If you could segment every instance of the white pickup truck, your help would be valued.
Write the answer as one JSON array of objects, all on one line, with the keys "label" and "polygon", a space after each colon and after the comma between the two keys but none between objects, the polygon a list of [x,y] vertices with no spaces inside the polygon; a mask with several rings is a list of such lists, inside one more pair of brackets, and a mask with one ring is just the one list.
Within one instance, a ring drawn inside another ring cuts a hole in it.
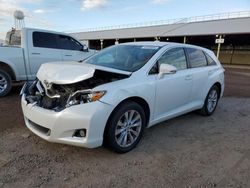
[{"label": "white pickup truck", "polygon": [[41,64],[54,61],[58,62],[65,61],[80,61],[90,56],[96,52],[93,50],[89,50],[86,45],[82,44],[77,40],[71,36],[64,33],[42,30],[26,28],[21,29],[23,30],[13,30],[7,33],[6,38],[5,45],[0,47],[0,98],[6,95],[11,91],[12,83],[16,81],[31,80],[35,79],[38,70]]}]

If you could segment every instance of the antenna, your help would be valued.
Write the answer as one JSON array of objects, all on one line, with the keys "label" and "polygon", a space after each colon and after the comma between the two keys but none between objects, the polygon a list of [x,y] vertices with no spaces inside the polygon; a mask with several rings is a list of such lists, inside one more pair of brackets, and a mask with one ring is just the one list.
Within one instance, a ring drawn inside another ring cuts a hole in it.
[{"label": "antenna", "polygon": [[15,29],[20,29],[24,27],[25,27],[24,17],[25,17],[24,13],[22,11],[18,10],[17,9],[14,13],[15,27]]}]

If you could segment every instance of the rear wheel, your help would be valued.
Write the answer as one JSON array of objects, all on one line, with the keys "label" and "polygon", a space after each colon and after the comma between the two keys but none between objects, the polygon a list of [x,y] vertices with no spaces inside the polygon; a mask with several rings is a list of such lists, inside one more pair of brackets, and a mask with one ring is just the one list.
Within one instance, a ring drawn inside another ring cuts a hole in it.
[{"label": "rear wheel", "polygon": [[0,97],[3,97],[9,93],[11,89],[12,85],[12,80],[10,76],[6,71],[2,70],[0,70]]},{"label": "rear wheel", "polygon": [[136,147],[136,146],[139,142],[142,136],[144,128],[145,128],[146,124],[146,118],[145,113],[142,107],[136,103],[131,101],[132,102],[127,102],[125,103],[116,110],[112,115],[108,125],[105,137],[106,137],[106,142],[110,148],[111,149],[116,152],[120,153],[124,153],[129,151]]},{"label": "rear wheel", "polygon": [[209,91],[204,103],[204,105],[200,111],[200,112],[202,115],[206,115],[207,116],[212,115],[216,108],[218,103],[219,97],[219,90],[217,86],[215,84]]}]

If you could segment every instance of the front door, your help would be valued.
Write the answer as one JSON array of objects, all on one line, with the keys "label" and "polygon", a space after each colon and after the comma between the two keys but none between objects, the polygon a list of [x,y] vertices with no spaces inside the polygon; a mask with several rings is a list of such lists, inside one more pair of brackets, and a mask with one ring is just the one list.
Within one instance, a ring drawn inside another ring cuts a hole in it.
[{"label": "front door", "polygon": [[83,51],[83,45],[79,43],[79,42],[72,38],[73,37],[63,35],[59,35],[58,37],[58,41],[59,47],[62,51],[62,55],[63,61],[79,61],[83,60],[88,53]]},{"label": "front door", "polygon": [[163,55],[158,61],[159,66],[164,63],[172,65],[177,68],[177,72],[173,74],[165,74],[163,78],[156,78],[156,97],[155,102],[156,100],[155,111],[155,118],[160,119],[165,117],[182,111],[190,102],[190,96],[192,88],[193,76],[187,68],[187,62],[184,50],[183,48],[174,48],[165,52]]}]

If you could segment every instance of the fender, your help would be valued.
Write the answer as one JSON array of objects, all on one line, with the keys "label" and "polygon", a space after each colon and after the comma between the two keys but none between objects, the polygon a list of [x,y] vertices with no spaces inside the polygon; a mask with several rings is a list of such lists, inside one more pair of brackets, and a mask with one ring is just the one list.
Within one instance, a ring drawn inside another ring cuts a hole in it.
[{"label": "fender", "polygon": [[9,66],[15,75],[14,75],[16,79],[16,81],[20,80],[20,75],[17,68],[15,64],[10,61],[6,59],[0,58],[0,64],[5,64]]},{"label": "fender", "polygon": [[[126,81],[120,80],[122,81],[118,81],[115,83],[102,85],[95,88],[93,89],[96,90],[106,90],[107,94],[103,96],[100,100],[102,102],[113,106],[113,109],[123,101],[129,98],[133,97],[137,97],[142,99],[148,103],[150,114],[149,120],[155,119],[154,118],[154,111],[155,105],[154,107],[155,101],[155,86],[154,82],[150,82],[148,79],[144,84],[140,84],[138,85],[136,81],[132,82],[134,83],[133,85],[129,84],[126,84]],[[114,88],[117,88],[122,84],[123,85],[127,85],[128,87],[129,88],[118,89],[118,90]],[[129,77],[129,82],[131,83],[131,79]],[[106,87],[109,85],[111,87]]]},{"label": "fender", "polygon": [[217,83],[219,83],[221,86],[220,97],[219,95],[220,99],[223,95],[224,90],[224,86],[221,80],[216,80],[216,78],[215,79],[214,77],[213,82],[210,82],[208,88],[207,86],[208,89],[206,91],[206,95],[204,96],[203,101],[205,101],[207,95],[212,86],[216,84]]}]

